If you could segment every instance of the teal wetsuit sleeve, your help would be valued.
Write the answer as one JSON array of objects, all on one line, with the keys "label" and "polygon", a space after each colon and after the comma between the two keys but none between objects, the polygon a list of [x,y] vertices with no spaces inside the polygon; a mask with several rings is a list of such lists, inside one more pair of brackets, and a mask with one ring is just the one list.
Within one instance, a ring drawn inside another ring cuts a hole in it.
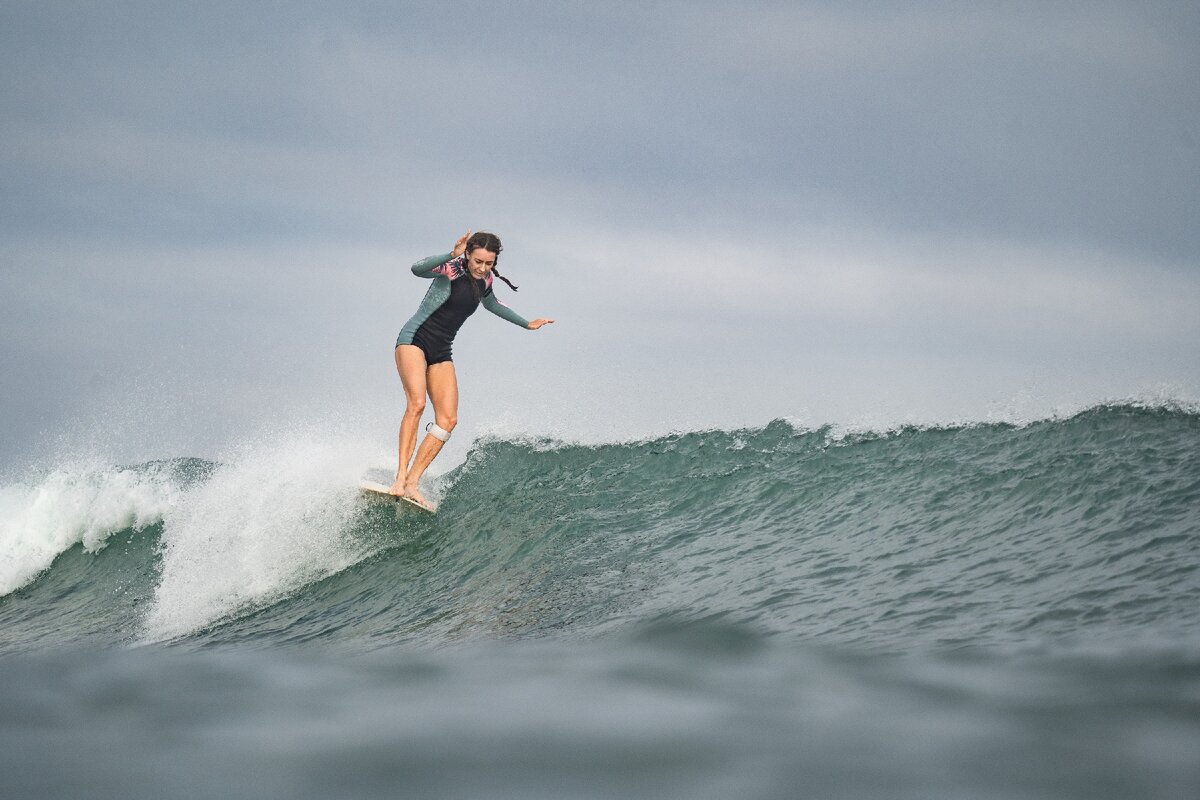
[{"label": "teal wetsuit sleeve", "polygon": [[482,299],[482,305],[490,312],[523,328],[527,328],[530,323],[510,308],[499,301],[492,292],[488,292]]},{"label": "teal wetsuit sleeve", "polygon": [[433,283],[427,291],[417,311],[404,326],[398,336],[396,345],[412,344],[416,330],[450,297],[451,289],[452,253],[447,253],[428,257],[412,265],[412,272],[419,277],[433,279]]},{"label": "teal wetsuit sleeve", "polygon": [[412,272],[419,277],[432,278],[438,274],[437,268],[452,260],[454,256],[450,253],[431,256],[421,260],[412,265]]}]

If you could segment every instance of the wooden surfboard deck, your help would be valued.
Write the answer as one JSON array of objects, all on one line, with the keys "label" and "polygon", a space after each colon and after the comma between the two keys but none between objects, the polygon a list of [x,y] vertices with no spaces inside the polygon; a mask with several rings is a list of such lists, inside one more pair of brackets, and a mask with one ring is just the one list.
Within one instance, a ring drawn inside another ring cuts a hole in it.
[{"label": "wooden surfboard deck", "polygon": [[380,497],[404,504],[403,507],[411,507],[430,514],[436,513],[436,509],[428,508],[411,499],[391,494],[388,487],[378,482],[364,479],[360,481],[359,486],[363,493],[375,497]]}]

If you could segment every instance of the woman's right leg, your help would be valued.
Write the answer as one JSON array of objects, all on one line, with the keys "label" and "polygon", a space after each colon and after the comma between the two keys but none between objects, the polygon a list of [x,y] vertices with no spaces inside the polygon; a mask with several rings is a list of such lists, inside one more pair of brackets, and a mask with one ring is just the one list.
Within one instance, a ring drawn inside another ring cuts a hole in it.
[{"label": "woman's right leg", "polygon": [[415,345],[401,344],[395,348],[395,359],[397,370],[401,379],[406,399],[406,407],[399,430],[398,455],[398,466],[396,476],[390,492],[397,495],[403,495],[405,480],[415,448],[419,423],[425,408],[427,389],[426,376],[427,366],[424,352]]},{"label": "woman's right leg", "polygon": [[[430,365],[426,373],[429,397],[433,404],[436,424],[445,431],[451,432],[457,424],[458,390],[455,368],[452,360]],[[440,452],[444,443],[442,439],[429,432],[424,438],[409,469],[404,488],[404,495],[430,507],[419,489],[419,482],[424,472]]]}]

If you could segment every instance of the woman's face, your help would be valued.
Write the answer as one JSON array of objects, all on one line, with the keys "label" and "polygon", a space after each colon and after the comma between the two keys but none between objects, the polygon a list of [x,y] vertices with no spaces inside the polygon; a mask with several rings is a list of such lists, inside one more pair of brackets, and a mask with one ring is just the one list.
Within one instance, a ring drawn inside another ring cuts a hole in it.
[{"label": "woman's face", "polygon": [[491,269],[496,263],[496,254],[481,248],[477,248],[467,254],[467,262],[468,268],[472,276],[477,279],[482,279]]}]

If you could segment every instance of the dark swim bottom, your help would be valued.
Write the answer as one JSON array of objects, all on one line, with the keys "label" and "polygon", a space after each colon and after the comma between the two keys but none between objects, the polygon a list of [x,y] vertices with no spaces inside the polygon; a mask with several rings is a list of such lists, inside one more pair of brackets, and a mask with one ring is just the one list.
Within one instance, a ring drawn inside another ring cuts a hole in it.
[{"label": "dark swim bottom", "polygon": [[412,344],[421,349],[425,356],[427,366],[452,361],[451,342],[431,342],[426,340],[419,330],[414,334]]}]

